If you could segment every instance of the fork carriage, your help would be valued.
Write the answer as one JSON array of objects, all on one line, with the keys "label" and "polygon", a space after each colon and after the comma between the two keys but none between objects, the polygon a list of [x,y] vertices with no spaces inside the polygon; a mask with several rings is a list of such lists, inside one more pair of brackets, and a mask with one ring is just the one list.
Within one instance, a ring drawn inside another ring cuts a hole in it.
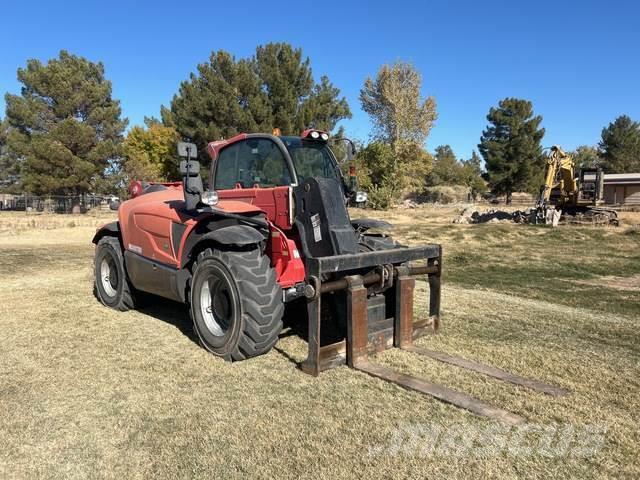
[{"label": "fork carriage", "polygon": [[[346,363],[353,367],[370,353],[379,352],[392,347],[400,347],[410,344],[413,338],[427,331],[437,332],[440,318],[440,286],[442,259],[441,245],[427,245],[419,247],[314,258],[309,258],[306,264],[315,293],[308,301],[308,357],[301,367],[306,373],[317,375],[324,370]],[[322,294],[346,291],[347,339],[321,346],[322,331]],[[429,317],[413,322],[413,305],[415,276],[427,275],[429,287]],[[374,268],[365,274],[349,274],[337,280],[322,282],[324,275],[348,271],[368,269]],[[426,265],[410,265],[406,262],[426,259]]]}]

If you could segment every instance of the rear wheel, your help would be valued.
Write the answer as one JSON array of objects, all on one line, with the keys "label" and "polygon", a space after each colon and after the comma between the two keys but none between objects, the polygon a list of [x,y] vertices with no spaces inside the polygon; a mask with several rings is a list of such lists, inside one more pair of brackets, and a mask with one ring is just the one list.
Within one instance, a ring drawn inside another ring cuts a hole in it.
[{"label": "rear wheel", "polygon": [[190,292],[190,312],[195,330],[202,344],[207,350],[228,360],[241,360],[263,354],[269,351],[277,341],[282,328],[282,319],[284,308],[281,289],[276,280],[275,272],[270,265],[270,259],[262,254],[259,248],[243,251],[224,251],[208,249],[199,254],[192,268],[192,278]]},{"label": "rear wheel", "polygon": [[103,237],[97,244],[94,262],[95,280],[95,293],[98,299],[105,305],[120,311],[125,311],[135,308],[133,293],[134,290],[130,283],[125,269],[123,256],[121,246],[117,237]]}]

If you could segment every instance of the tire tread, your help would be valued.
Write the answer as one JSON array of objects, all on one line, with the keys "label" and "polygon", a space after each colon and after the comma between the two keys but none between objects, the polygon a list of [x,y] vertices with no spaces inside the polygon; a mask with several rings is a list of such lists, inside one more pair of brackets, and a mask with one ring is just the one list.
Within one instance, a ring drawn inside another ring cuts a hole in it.
[{"label": "tire tread", "polygon": [[[192,266],[191,272],[195,275],[198,264],[208,258],[216,258],[225,264],[232,273],[239,291],[242,313],[242,327],[236,344],[225,358],[232,361],[242,360],[267,353],[275,344],[282,329],[283,324],[282,319],[284,311],[281,288],[277,282],[275,271],[271,266],[270,259],[257,248],[250,250],[222,250],[207,248],[200,253]],[[193,309],[189,308],[192,321],[197,332]]]}]

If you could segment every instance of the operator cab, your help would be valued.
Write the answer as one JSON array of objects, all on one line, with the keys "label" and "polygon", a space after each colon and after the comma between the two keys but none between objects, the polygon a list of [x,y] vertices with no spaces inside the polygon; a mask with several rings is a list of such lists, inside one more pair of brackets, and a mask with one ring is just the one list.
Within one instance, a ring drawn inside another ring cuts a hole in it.
[{"label": "operator cab", "polygon": [[[228,145],[222,145],[214,147],[217,151],[212,173],[214,191],[234,189],[267,188],[299,185],[306,178],[317,177],[338,179],[345,197],[352,195],[352,189],[345,182],[338,162],[328,143],[328,134],[314,130],[304,131],[302,137],[290,136],[277,136],[261,134],[242,135],[240,139],[233,138],[228,141]],[[349,140],[343,140],[350,143],[348,148],[337,145],[338,149],[346,152],[345,157],[351,158],[353,146]]]},{"label": "operator cab", "polygon": [[[318,130],[306,130],[298,137],[261,134],[241,134],[230,139],[210,143],[208,149],[212,158],[211,187],[221,201],[233,200],[246,202],[259,207],[274,226],[285,232],[295,229],[300,238],[305,256],[324,256],[332,254],[353,253],[357,252],[357,241],[346,207],[347,199],[356,192],[351,186],[347,185],[340,169],[340,165],[328,143],[329,134]],[[356,150],[350,140],[340,139],[336,142],[336,151],[344,154],[345,160],[350,159]],[[322,238],[330,238],[331,242],[322,242]]]}]

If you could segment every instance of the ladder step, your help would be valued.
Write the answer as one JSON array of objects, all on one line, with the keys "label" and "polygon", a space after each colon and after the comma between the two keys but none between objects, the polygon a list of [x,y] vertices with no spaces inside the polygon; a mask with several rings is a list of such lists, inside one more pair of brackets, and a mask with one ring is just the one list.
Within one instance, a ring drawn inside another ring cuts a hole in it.
[{"label": "ladder step", "polygon": [[432,396],[442,401],[468,410],[479,415],[494,419],[509,425],[517,425],[525,422],[524,418],[513,413],[488,404],[463,393],[457,391],[440,385],[431,383],[416,377],[404,374],[383,366],[372,363],[366,360],[360,360],[352,367],[370,375],[399,385],[408,389]]},{"label": "ladder step", "polygon": [[511,383],[550,395],[556,397],[563,396],[569,393],[569,390],[565,389],[536,380],[523,377],[488,365],[445,353],[411,345],[401,347],[403,350],[422,355],[449,364],[477,372]]}]

